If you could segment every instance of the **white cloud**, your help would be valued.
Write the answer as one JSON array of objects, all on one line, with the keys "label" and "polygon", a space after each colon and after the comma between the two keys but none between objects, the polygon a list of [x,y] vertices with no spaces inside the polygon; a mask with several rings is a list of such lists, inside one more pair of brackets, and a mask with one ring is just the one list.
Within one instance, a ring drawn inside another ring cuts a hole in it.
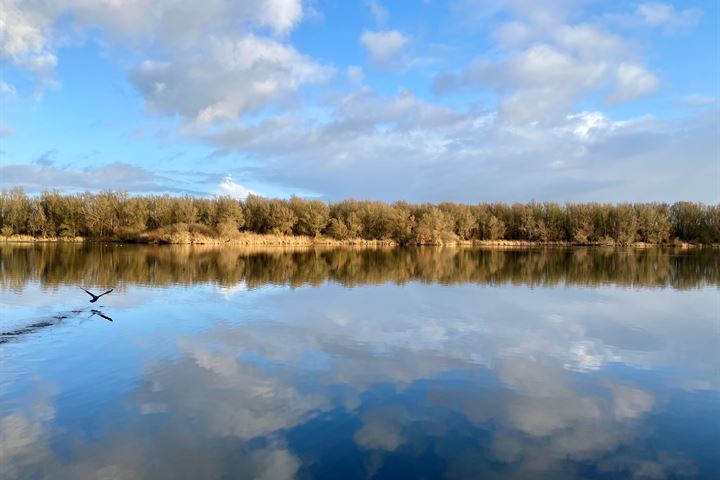
[{"label": "white cloud", "polygon": [[658,79],[642,65],[630,63],[621,63],[617,68],[616,74],[617,78],[616,90],[611,94],[608,100],[612,102],[619,102],[628,101],[652,93],[657,90],[659,83]]},{"label": "white cloud", "polygon": [[377,25],[383,27],[387,22],[389,17],[389,13],[387,9],[381,4],[379,0],[366,0],[365,2],[367,6]]},{"label": "white cloud", "polygon": [[245,199],[249,195],[255,193],[251,190],[237,183],[233,180],[232,176],[228,175],[223,180],[218,186],[216,190],[215,194],[219,196],[229,196],[235,198],[241,199]]},{"label": "white cloud", "polygon": [[294,48],[271,39],[248,35],[241,38],[213,37],[203,44],[200,53],[180,57],[171,62],[145,62],[130,73],[130,80],[143,95],[150,112],[162,115],[179,115],[184,119],[201,126],[220,121],[231,120],[248,113],[254,113],[274,102],[281,101],[289,97],[305,84],[325,82],[333,72],[298,52]]},{"label": "white cloud", "polygon": [[573,113],[578,104],[592,95],[601,94],[614,103],[629,101],[656,91],[660,80],[638,59],[641,51],[630,42],[599,24],[585,22],[574,24],[568,23],[570,9],[551,14],[539,5],[531,6],[521,0],[505,7],[522,13],[523,22],[516,20],[503,23],[494,33],[503,54],[478,57],[459,73],[442,72],[436,76],[433,87],[436,94],[443,94],[456,89],[473,90],[492,88],[496,93],[500,112],[510,121],[522,123],[559,121]]},{"label": "white cloud", "polygon": [[646,24],[653,27],[659,26],[682,27],[692,26],[698,21],[701,14],[697,9],[687,9],[680,11],[676,11],[672,5],[660,3],[644,3],[637,6],[635,14],[640,19]]},{"label": "white cloud", "polygon": [[[717,198],[714,132],[717,127],[717,114],[703,111],[693,118],[672,121],[641,117],[632,121],[617,121],[597,112],[565,114],[541,102],[560,98],[551,90],[554,78],[549,76],[547,91],[529,91],[526,97],[512,96],[502,104],[502,115],[492,111],[462,111],[421,100],[408,92],[389,97],[382,96],[367,88],[335,100],[331,110],[320,117],[285,115],[248,126],[236,126],[203,136],[203,140],[226,152],[236,151],[260,161],[244,173],[263,183],[289,185],[324,194],[333,199],[351,197],[432,201],[452,200],[473,202],[480,200],[526,201],[535,198],[560,200],[608,200],[614,198],[675,201],[684,197],[709,202]],[[552,121],[519,123],[516,118],[543,118],[531,110],[536,106],[541,112],[555,111]],[[682,151],[692,148],[693,169],[689,169],[675,160],[676,156],[691,157]],[[674,179],[682,174],[686,180],[680,187]],[[514,179],[511,185],[507,183],[508,174]]]},{"label": "white cloud", "polygon": [[300,22],[303,14],[301,0],[266,0],[262,5],[260,12],[259,19],[261,23],[271,26],[277,33],[286,33],[294,28]]},{"label": "white cloud", "polygon": [[714,96],[700,94],[694,93],[696,94],[685,95],[679,100],[684,104],[691,107],[709,107],[718,105],[718,98]]},{"label": "white cloud", "polygon": [[463,23],[483,27],[488,24],[491,19],[503,17],[507,14],[528,22],[550,28],[557,26],[565,22],[571,13],[575,13],[586,0],[555,0],[551,2],[532,0],[459,0],[454,2],[456,14]]},{"label": "white cloud", "polygon": [[361,44],[366,48],[373,61],[380,63],[386,63],[392,59],[401,52],[409,42],[409,38],[404,35],[400,32],[396,30],[388,31],[366,31],[361,35],[360,40]]},{"label": "white cloud", "polygon": [[699,21],[702,16],[702,12],[698,9],[694,8],[689,8],[681,10],[676,9],[673,5],[667,3],[652,2],[638,4],[632,12],[618,13],[609,13],[602,16],[610,24],[629,29],[646,28],[656,28],[668,33],[672,33],[694,27]]},{"label": "white cloud", "polygon": [[[254,0],[239,2],[231,2],[224,0],[208,0],[204,2],[178,2],[174,0],[134,0],[130,2],[111,0],[62,0],[55,2],[32,3],[13,0],[2,0],[0,11],[0,59],[34,73],[50,84],[49,76],[59,62],[56,53],[57,47],[83,35],[88,29],[101,29],[106,40],[116,46],[133,48],[137,52],[149,51],[156,52],[159,44],[172,62],[190,55],[213,55],[213,51],[207,52],[203,48],[212,49],[217,42],[208,41],[219,37],[221,43],[238,44],[252,42],[266,53],[269,45],[275,43],[284,49],[293,49],[277,40],[263,38],[265,33],[277,37],[284,37],[303,19],[302,0]],[[55,26],[60,18],[71,27],[56,31]]]},{"label": "white cloud", "polygon": [[364,79],[364,73],[361,67],[354,65],[352,65],[347,68],[346,73],[347,78],[349,82],[353,84],[358,85],[362,83]]},{"label": "white cloud", "polygon": [[648,25],[655,26],[665,23],[673,19],[674,9],[671,5],[656,3],[649,4],[641,4],[637,6],[637,15],[645,21]]},{"label": "white cloud", "polygon": [[604,79],[608,68],[607,62],[576,57],[550,45],[540,44],[529,48],[510,60],[505,65],[479,64],[472,74],[480,81],[493,85],[500,91],[508,89],[513,93],[500,99],[500,111],[511,120],[519,122],[546,121],[553,118],[552,115],[565,115],[571,110],[573,102],[582,92],[598,87]]},{"label": "white cloud", "polygon": [[[612,122],[600,112],[583,112],[568,116],[569,127],[574,135],[583,139],[589,139],[593,138],[596,132],[606,132],[610,129],[618,126],[616,123]],[[573,125],[572,122],[576,120],[578,122]]]},{"label": "white cloud", "polygon": [[65,0],[58,3],[57,10],[69,14],[79,27],[93,26],[102,28],[117,41],[138,40],[158,40],[173,49],[190,47],[198,38],[211,34],[225,34],[244,33],[257,27],[270,29],[271,33],[285,35],[301,22],[303,15],[301,0],[248,0],[241,2],[235,2],[224,0],[209,0],[202,2],[178,2],[174,0],[133,0],[129,2],[110,0]]},{"label": "white cloud", "polygon": [[494,32],[494,38],[502,45],[513,47],[519,45],[524,44],[528,39],[531,34],[530,30],[525,23],[518,21],[512,21],[501,24]]},{"label": "white cloud", "polygon": [[569,51],[583,55],[585,58],[615,56],[626,54],[632,47],[619,36],[611,33],[597,26],[586,24],[578,25],[564,25],[556,30],[554,37],[559,46]]},{"label": "white cloud", "polygon": [[[134,52],[129,77],[151,114],[179,119],[181,133],[217,148],[217,154],[238,152],[253,162],[247,172],[222,166],[222,171],[262,184],[320,193],[331,198],[351,196],[393,199],[522,200],[531,198],[576,199],[654,199],[682,196],[705,201],[717,197],[717,188],[707,179],[717,172],[711,145],[718,119],[698,111],[694,117],[675,121],[657,121],[647,118],[618,120],[596,111],[609,103],[627,102],[659,90],[660,81],[638,47],[609,27],[618,26],[605,16],[588,17],[574,1],[557,2],[464,0],[460,8],[469,19],[475,14],[500,26],[493,31],[498,46],[457,71],[439,71],[435,81],[436,94],[460,90],[476,98],[459,107],[454,102],[424,100],[400,86],[395,94],[380,95],[367,88],[362,68],[350,65],[317,102],[312,86],[329,84],[335,70],[294,48],[289,34],[305,16],[300,0],[207,1],[198,3],[169,0],[134,0],[131,5],[113,0],[70,0],[29,4],[6,0],[0,21],[0,56],[19,68],[52,71],[58,47],[92,29],[102,31],[102,42]],[[384,67],[414,64],[408,57],[410,37],[380,25],[361,34],[360,42],[373,62]],[[3,165],[10,178],[36,189],[42,184],[94,189],[95,182],[83,170],[52,167],[37,173],[38,166]],[[669,152],[681,151],[681,133],[671,127],[680,125],[693,141],[697,169],[687,174],[687,186],[673,187],[670,179],[679,171]],[[667,27],[672,24],[669,12],[690,18],[692,11],[655,4],[643,4],[631,13],[633,21]],[[210,193],[221,191],[244,196],[245,187],[225,185],[217,176],[208,182]],[[163,180],[134,181],[133,187],[167,185]],[[381,3],[368,2],[381,22],[385,17]],[[0,92],[10,96],[17,94],[11,84],[1,83]],[[697,98],[693,102],[712,109],[718,104]],[[518,179],[503,191],[499,186],[510,176]],[[419,50],[424,37],[419,33],[412,50]],[[663,164],[649,175],[645,166]],[[667,151],[658,152],[657,144],[667,145]],[[632,166],[623,173],[622,162]]]},{"label": "white cloud", "polygon": [[0,6],[0,59],[31,70],[41,70],[54,67],[57,62],[57,58],[50,50],[49,30],[51,26],[51,16],[45,15],[40,11],[23,8],[21,2],[10,0],[3,0]]}]

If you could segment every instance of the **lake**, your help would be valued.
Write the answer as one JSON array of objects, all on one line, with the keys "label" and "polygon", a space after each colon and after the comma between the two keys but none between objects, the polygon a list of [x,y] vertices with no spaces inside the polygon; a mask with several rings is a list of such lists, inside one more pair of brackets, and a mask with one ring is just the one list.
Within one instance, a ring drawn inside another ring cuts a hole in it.
[{"label": "lake", "polygon": [[[311,250],[112,245],[0,244],[0,479],[190,479],[611,478],[656,479],[720,477],[720,251],[631,250],[598,248],[499,250],[466,248],[328,249]],[[97,293],[113,288],[113,292],[93,304],[80,286]]]}]

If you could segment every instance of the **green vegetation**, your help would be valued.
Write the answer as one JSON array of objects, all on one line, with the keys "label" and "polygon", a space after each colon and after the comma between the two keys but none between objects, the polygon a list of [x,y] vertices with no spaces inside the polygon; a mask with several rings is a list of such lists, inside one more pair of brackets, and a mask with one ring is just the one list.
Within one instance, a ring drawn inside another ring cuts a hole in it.
[{"label": "green vegetation", "polygon": [[661,203],[584,204],[543,202],[510,205],[502,203],[468,205],[445,202],[437,205],[348,200],[330,204],[317,200],[307,200],[294,197],[288,200],[250,196],[244,202],[227,197],[207,198],[160,196],[131,196],[124,192],[107,191],[97,194],[63,195],[57,192],[45,192],[37,196],[28,196],[19,187],[0,193],[0,236],[26,235],[38,238],[72,238],[77,237],[131,241],[187,243],[191,235],[230,240],[242,232],[281,235],[325,236],[337,240],[359,239],[392,241],[402,245],[415,244],[442,244],[471,241],[515,240],[537,242],[565,242],[581,244],[627,245],[636,242],[659,244],[682,242],[701,244],[720,243],[720,206],[686,202],[679,202],[672,205]]}]

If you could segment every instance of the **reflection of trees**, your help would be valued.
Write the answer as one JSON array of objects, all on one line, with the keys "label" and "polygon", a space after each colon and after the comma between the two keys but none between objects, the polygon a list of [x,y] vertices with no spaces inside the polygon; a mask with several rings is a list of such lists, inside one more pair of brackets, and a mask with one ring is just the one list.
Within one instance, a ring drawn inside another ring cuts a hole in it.
[{"label": "reflection of trees", "polygon": [[336,249],[261,249],[197,246],[141,246],[54,244],[13,245],[0,245],[0,266],[3,288],[21,289],[26,281],[38,281],[45,287],[79,283],[108,286],[130,283],[151,285],[188,284],[207,282],[230,285],[245,281],[250,288],[271,284],[286,284],[294,287],[306,285],[317,286],[329,280],[347,286],[389,282],[402,283],[413,281],[446,284],[468,283],[491,284],[507,283],[546,286],[561,284],[594,286],[604,284],[631,286],[670,286],[674,288],[689,288],[720,284],[720,257],[714,250],[701,250],[690,253],[653,249],[644,250],[601,248],[499,250],[454,248]]}]

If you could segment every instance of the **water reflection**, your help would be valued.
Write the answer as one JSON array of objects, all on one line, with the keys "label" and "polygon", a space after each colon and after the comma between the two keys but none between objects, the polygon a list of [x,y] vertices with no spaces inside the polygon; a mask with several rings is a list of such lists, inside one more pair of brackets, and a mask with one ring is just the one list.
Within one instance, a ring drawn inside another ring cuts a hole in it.
[{"label": "water reflection", "polygon": [[296,287],[307,285],[319,286],[328,281],[350,286],[391,282],[399,284],[416,281],[446,284],[474,283],[491,285],[522,284],[538,286],[576,285],[596,286],[610,283],[627,286],[670,286],[676,288],[694,288],[706,285],[720,285],[720,256],[716,250],[685,251],[668,249],[562,248],[503,250],[468,248],[320,249],[240,248],[205,246],[169,246],[42,244],[0,244],[0,268],[3,287],[21,289],[25,282],[35,279],[48,288],[91,280],[99,287],[130,283],[160,286],[209,282],[230,285],[242,283],[253,289],[271,283]]},{"label": "water reflection", "polygon": [[[339,253],[290,253],[290,258],[273,253],[268,266],[288,265],[283,274],[262,274],[259,263],[236,252],[234,264],[255,265],[235,283],[212,277],[214,260],[188,267],[192,274],[154,265],[149,272],[175,272],[162,283],[115,268],[115,278],[124,288],[103,300],[123,321],[64,323],[3,345],[0,367],[0,450],[3,454],[1,478],[219,478],[715,478],[720,471],[716,452],[720,427],[720,386],[717,324],[720,312],[717,290],[708,278],[678,280],[680,271],[706,272],[717,258],[657,260],[655,265],[674,265],[659,284],[696,289],[624,288],[639,281],[618,281],[617,273],[598,274],[608,284],[598,288],[574,288],[569,272],[555,274],[569,287],[536,289],[534,281],[499,281],[474,265],[453,267],[493,281],[443,281],[451,286],[419,282],[373,284],[383,277],[374,253],[363,260],[342,260],[359,266],[358,277],[373,281],[336,281],[317,288],[289,288],[305,260],[326,265]],[[0,300],[12,318],[59,312],[57,303],[87,301],[73,297],[79,278],[52,273],[52,261],[43,275],[30,268],[21,285],[0,289]],[[426,261],[444,265],[482,260],[485,253],[434,252]],[[393,254],[410,263],[426,253]],[[105,277],[83,277],[90,284],[102,285]],[[406,265],[404,271],[422,272],[422,267]],[[78,259],[79,273],[91,265]],[[259,278],[274,280],[262,289]],[[617,271],[639,271],[629,265]],[[342,285],[374,285],[348,289]]]},{"label": "water reflection", "polygon": [[20,340],[25,335],[36,333],[46,328],[55,326],[68,319],[76,319],[88,313],[90,314],[84,318],[90,318],[97,316],[111,322],[114,320],[100,309],[93,309],[79,308],[68,312],[60,312],[52,315],[47,319],[36,321],[26,324],[14,329],[4,330],[0,325],[0,344],[15,340]]}]

